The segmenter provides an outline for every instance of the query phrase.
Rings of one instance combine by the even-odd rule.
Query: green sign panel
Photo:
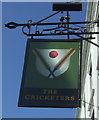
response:
[[[28,39],[27,44],[26,52],[25,61],[23,72],[22,82],[20,92],[18,107],[63,107],[65,108],[68,107],[72,108],[81,106],[80,105],[80,69],[81,43],[79,40],[75,41],[55,39]]]

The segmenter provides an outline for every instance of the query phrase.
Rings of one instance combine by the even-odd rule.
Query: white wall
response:
[[[82,80],[82,88],[83,86],[82,93],[82,100],[85,101],[83,105],[82,103],[81,109],[77,110],[77,118],[90,118],[92,117],[93,109],[94,111],[94,117],[99,119],[99,108],[98,110],[99,102],[99,86],[98,88],[99,84],[99,70],[97,70],[97,64],[99,69],[99,63],[98,59],[99,55],[99,48],[95,46],[92,44],[89,45],[86,43],[85,42],[84,49],[83,51],[86,52],[86,51],[89,53],[82,53],[84,54],[83,59],[83,65],[85,66],[82,66],[84,70],[82,70],[86,72],[83,73]],[[97,19],[97,11],[99,15],[98,4],[96,3],[91,3],[88,5],[87,14],[87,20],[90,21],[88,20],[93,20]],[[91,41],[97,44],[99,44],[99,35],[95,34],[91,36],[96,38],[92,40]],[[90,29],[91,31],[96,32],[98,31],[99,33],[99,29],[95,23],[95,27],[94,25],[93,28]],[[90,68],[90,64],[92,61],[92,77],[90,77],[89,72]],[[91,82],[92,79],[92,85],[90,84]],[[88,46],[87,48],[87,44]],[[84,106],[85,105],[85,108]]]

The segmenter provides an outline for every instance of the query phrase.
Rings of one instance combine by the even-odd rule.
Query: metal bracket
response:
[[[90,28],[91,25],[97,23],[99,23],[99,19],[98,19],[94,21],[90,21],[74,22],[70,22],[69,10],[68,12],[67,10],[67,15],[66,17],[62,17],[60,18],[60,22],[48,23],[40,23],[45,20],[46,20],[51,17],[61,12],[62,13],[64,12],[58,11],[56,12],[41,20],[37,22],[33,23],[32,24],[32,20],[28,20],[28,23],[24,24],[19,24],[14,22],[10,22],[6,24],[5,23],[5,27],[10,28],[8,29],[13,29],[18,27],[22,27],[22,31],[24,35],[25,34],[27,36],[32,36],[30,37],[37,36],[51,36],[56,35],[54,36],[59,35],[67,35],[67,39],[71,39],[70,38],[71,35],[75,35],[81,39],[82,40],[84,40],[98,47],[99,47],[99,45],[98,45],[95,43],[94,43],[88,39],[93,39],[90,35],[94,34],[99,34],[99,32],[91,32],[87,31],[87,28]],[[85,34],[89,35],[90,36],[87,38],[85,38],[82,36],[80,35],[85,35]],[[42,30],[40,30],[39,31],[38,26],[43,26]],[[34,31],[33,33],[31,28],[33,27]],[[46,28],[43,27],[46,26]],[[48,25],[48,29],[47,27]],[[52,28],[49,28],[50,27]]]

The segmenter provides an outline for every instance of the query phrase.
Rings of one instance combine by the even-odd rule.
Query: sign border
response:
[[[43,108],[41,107],[46,108],[74,108],[81,107],[81,71],[82,57],[82,40],[80,39],[74,40],[60,39],[33,39],[29,38],[27,41],[27,43],[26,47],[24,60],[25,62],[24,61],[23,71],[21,85],[19,95],[18,103],[18,107],[38,107]],[[23,105],[25,106],[21,105],[22,103],[22,99],[21,101],[22,94],[25,92],[23,92],[25,88],[24,88],[23,84],[24,86],[24,77],[26,72],[26,68],[27,64],[28,56],[26,53],[29,51],[29,47],[31,42],[79,42],[80,44],[80,50],[79,55],[80,53],[79,58],[79,76],[78,74],[80,82],[77,84],[79,84],[78,87],[79,85],[78,91],[79,89],[78,93],[79,91],[78,98],[79,98],[78,101],[78,106],[72,107],[67,107],[53,106],[27,106]]]

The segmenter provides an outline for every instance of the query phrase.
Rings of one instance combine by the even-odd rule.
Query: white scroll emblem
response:
[[[39,73],[46,77],[53,79],[54,78],[62,74],[66,71],[68,70],[70,63],[70,59],[73,54],[74,54],[75,50],[73,48],[69,49],[41,49],[35,48],[37,49],[33,49],[33,53],[35,54],[36,58],[36,67]]]

